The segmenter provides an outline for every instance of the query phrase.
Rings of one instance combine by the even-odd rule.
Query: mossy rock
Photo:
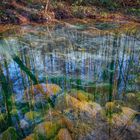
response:
[[[132,108],[137,110],[138,108],[139,110],[140,102],[140,92],[133,92],[135,93],[131,92],[130,93],[126,93],[126,96],[125,105]]]
[[[54,138],[57,140],[72,140],[72,138],[68,130],[69,129],[64,128],[60,129],[60,130],[57,136],[57,137]]]
[[[136,98],[136,94],[134,93],[127,93],[126,95],[127,99],[131,100],[132,98]]]
[[[136,98],[140,105],[140,92],[139,92],[137,93],[136,94]]]
[[[31,112],[27,112],[25,115],[25,117],[28,121],[32,121],[31,122],[40,117],[40,114],[39,113],[34,111],[29,111]]]
[[[32,100],[34,105],[38,106],[40,102],[40,101],[44,104],[46,104],[46,101],[48,101],[48,97],[51,98],[55,97],[54,98],[58,95],[57,94],[61,93],[61,89],[58,85],[54,84],[42,84],[44,83],[40,84],[34,85],[25,90],[24,94],[23,99],[27,101],[31,101]],[[34,97],[34,100],[31,99]]]
[[[58,122],[54,122],[49,121],[41,123],[40,124],[36,126],[34,130],[35,136],[37,139],[45,139],[43,140],[47,139],[50,139],[54,137],[55,137],[55,136],[61,127],[61,126]]]
[[[35,135],[36,134],[30,134],[30,135],[23,139],[24,140],[36,140]]]
[[[18,110],[16,109],[12,109],[10,113],[12,116],[17,116],[18,114]]]
[[[131,125],[134,119],[137,114],[140,114],[140,113],[128,107],[122,107],[122,112],[119,114],[115,113],[115,115],[114,113],[111,120],[113,125],[116,126],[122,126]]]
[[[42,84],[44,83],[40,84],[34,85],[29,88],[25,90],[25,95],[30,94],[34,95],[39,94],[43,94],[48,96],[55,95],[61,91],[61,89],[58,85],[54,84]]]
[[[93,101],[94,100],[94,96],[91,94],[81,90],[72,89],[69,93],[70,95],[76,98],[81,101],[88,101],[92,100]]]
[[[2,132],[8,128],[8,118],[6,114],[4,113],[0,113],[0,132]]]
[[[10,127],[5,131],[3,132],[0,138],[0,140],[18,140],[18,136],[15,128],[14,127]]]
[[[140,84],[140,76],[138,76],[135,80],[136,83]]]
[[[107,102],[105,106],[106,114],[106,115],[110,115],[114,113],[120,114],[118,113],[122,112],[122,110],[121,105],[117,104],[114,100],[114,102]]]
[[[79,110],[82,114],[83,112],[89,116],[94,117],[95,117],[97,113],[99,113],[102,108],[101,107],[98,103],[93,102],[81,101],[76,98],[69,95],[69,94],[66,94],[59,96],[56,101],[55,108],[56,110],[63,111],[67,109],[68,108],[70,108],[74,110]]]

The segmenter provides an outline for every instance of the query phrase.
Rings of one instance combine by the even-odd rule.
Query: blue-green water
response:
[[[0,131],[2,140],[9,140],[4,133],[8,133],[9,137],[14,139],[28,139],[28,134],[31,139],[55,139],[62,140],[67,138],[82,140],[95,140],[99,139],[103,140],[110,139],[126,139],[133,133],[130,139],[140,138],[139,116],[140,106],[140,40],[138,39],[139,33],[132,34],[131,31],[125,32],[114,31],[100,30],[95,27],[91,33],[91,27],[86,26],[86,28],[76,25],[66,26],[59,24],[51,26],[21,26],[19,29],[10,31],[10,33],[3,34],[0,40],[0,111],[1,115],[0,122]],[[44,131],[40,129],[44,127]],[[128,128],[130,132],[126,132]]]

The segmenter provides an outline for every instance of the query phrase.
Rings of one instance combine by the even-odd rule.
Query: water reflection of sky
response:
[[[140,66],[140,50],[139,41],[132,37],[123,35],[118,37],[107,34],[108,35],[89,36],[86,34],[74,31],[70,29],[61,28],[53,31],[50,31],[51,37],[46,34],[46,36],[35,35],[27,33],[22,37],[21,35],[20,41],[16,38],[8,40],[7,41],[12,48],[12,51],[8,49],[7,50],[3,49],[6,53],[9,53],[9,56],[16,52],[20,57],[24,64],[28,63],[27,67],[29,67],[39,78],[41,80],[47,77],[52,76],[56,77],[59,76],[66,76],[66,78],[77,78],[87,82],[99,83],[104,82],[109,82],[110,72],[110,65],[113,60],[114,64],[113,69],[114,73],[118,73],[116,79],[120,79],[119,92],[123,90],[126,83],[124,79],[128,76],[132,78],[134,76],[130,76],[130,68],[133,74],[137,69],[131,66]],[[27,76],[23,73],[17,64],[6,55],[6,59],[8,62],[8,66],[9,74],[11,81],[13,85],[13,92],[22,94],[25,86],[29,86],[29,80]],[[5,76],[7,74],[3,64]],[[130,64],[132,61],[134,65],[130,66]],[[3,58],[2,54],[0,54],[0,58]],[[30,44],[34,44],[33,48]],[[105,79],[104,74],[107,74]],[[23,80],[25,84],[23,87]]]

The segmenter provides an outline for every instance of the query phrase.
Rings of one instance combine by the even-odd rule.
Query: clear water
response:
[[[115,134],[115,139],[127,139],[130,134],[133,133],[130,139],[140,138],[140,127],[136,126],[139,124],[140,98],[140,41],[138,38],[139,34],[131,34],[131,31],[122,33],[116,32],[96,29],[98,30],[90,33],[91,27],[82,28],[81,26],[66,26],[59,24],[51,27],[49,26],[23,26],[15,33],[11,33],[12,31],[7,35],[3,35],[0,40],[0,82],[0,107],[1,115],[8,114],[12,120],[12,124],[5,120],[6,125],[3,129],[2,124],[3,120],[1,118],[0,127],[1,137],[3,137],[3,133],[9,126],[14,126],[19,133],[18,135],[18,139],[23,139],[32,133],[36,134],[35,128],[40,124],[47,121],[56,122],[65,116],[73,122],[71,123],[78,123],[79,127],[73,131],[66,125],[61,127],[68,129],[72,139],[84,140],[109,139],[113,139]],[[77,95],[79,90],[84,95],[92,96],[92,102],[98,104],[102,109],[102,111],[98,112],[96,106],[94,111],[97,111],[96,117],[91,119],[91,116],[82,115],[82,119],[74,116],[79,114],[75,110],[78,110],[90,113],[87,106],[87,110],[79,107],[82,104],[86,104],[81,96]],[[44,86],[46,83],[50,85],[54,84],[60,87],[61,89],[58,94],[54,95],[54,90],[51,88],[51,96],[49,96],[54,105],[53,107],[50,107],[48,99],[42,99],[42,88],[44,93],[48,95],[46,86]],[[62,108],[68,104],[63,104],[64,93],[76,98],[77,107],[73,104],[64,109]],[[118,113],[129,119],[118,120],[125,123],[116,126],[113,124],[113,115]],[[48,131],[46,137],[44,133],[39,139],[55,139],[59,130],[57,133],[53,132],[53,136],[49,137],[50,131]],[[51,112],[56,112],[61,109],[61,113],[57,117]],[[127,111],[120,110],[116,106],[127,107]],[[30,114],[31,118],[27,117],[27,113],[32,111],[34,114]],[[114,107],[113,105],[108,108],[107,103],[114,103]],[[125,132],[121,135],[121,129],[125,131],[129,130],[131,132]],[[32,86],[41,84],[40,85],[39,89]],[[31,97],[25,98],[25,92]],[[76,97],[70,94],[75,91]],[[132,115],[136,116],[133,119],[128,117]],[[132,125],[128,125],[126,124],[131,121]],[[11,112],[16,108],[16,112]],[[74,109],[74,114],[70,111]],[[87,101],[88,105],[91,101]],[[90,132],[86,131],[90,128]],[[65,137],[68,133],[64,133]],[[31,88],[33,93],[31,93],[30,86]],[[104,128],[106,125],[108,129]],[[79,124],[81,121],[81,127]],[[120,131],[116,131],[117,128]],[[36,139],[33,136],[32,139]]]

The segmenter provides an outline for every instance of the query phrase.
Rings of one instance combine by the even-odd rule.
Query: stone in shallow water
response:
[[[18,140],[18,136],[15,128],[13,127],[9,127],[8,129],[1,134],[0,139],[1,140]]]
[[[40,118],[40,114],[39,113],[34,111],[29,111],[31,112],[27,112],[25,115],[25,119],[30,122],[33,122]]]
[[[70,96],[71,94],[71,96],[76,98],[81,101],[91,101],[89,100],[93,101],[94,100],[94,96],[92,94],[85,92],[81,90],[72,89],[69,93]]]
[[[96,114],[100,112],[102,109],[100,105],[94,102],[79,101],[79,100],[67,94],[66,95],[62,95],[57,99],[55,107],[57,108],[55,109],[63,110],[68,108],[77,109],[81,112],[85,112],[85,115],[87,112],[90,116],[95,117],[96,117]]]
[[[51,139],[49,138],[55,137],[55,136],[60,128],[61,127],[59,123],[57,122],[46,121],[46,122],[41,123],[35,127],[34,132],[35,132],[35,136],[40,139],[42,138],[46,139],[44,138],[49,139]]]
[[[105,104],[105,108],[106,114],[110,115],[108,114],[110,113],[120,113],[122,111],[121,106],[120,104],[116,104],[118,103],[114,101],[112,102],[108,102]]]
[[[35,137],[35,135],[33,134],[31,134],[24,139],[22,140],[36,140]]]
[[[129,125],[127,126],[131,125],[136,114],[138,114],[138,112],[128,107],[122,107],[122,113],[120,114],[114,114],[112,117],[112,121],[113,125],[117,127],[122,126]]]
[[[66,128],[62,128],[62,130],[61,128],[57,136],[57,140],[72,140],[72,138],[69,132]]]
[[[48,96],[55,95],[61,91],[61,89],[58,85],[54,84],[36,84],[38,85],[34,85],[29,88],[26,90],[25,91],[25,95],[31,93],[29,94],[34,94],[32,95],[37,94],[46,94]]]

